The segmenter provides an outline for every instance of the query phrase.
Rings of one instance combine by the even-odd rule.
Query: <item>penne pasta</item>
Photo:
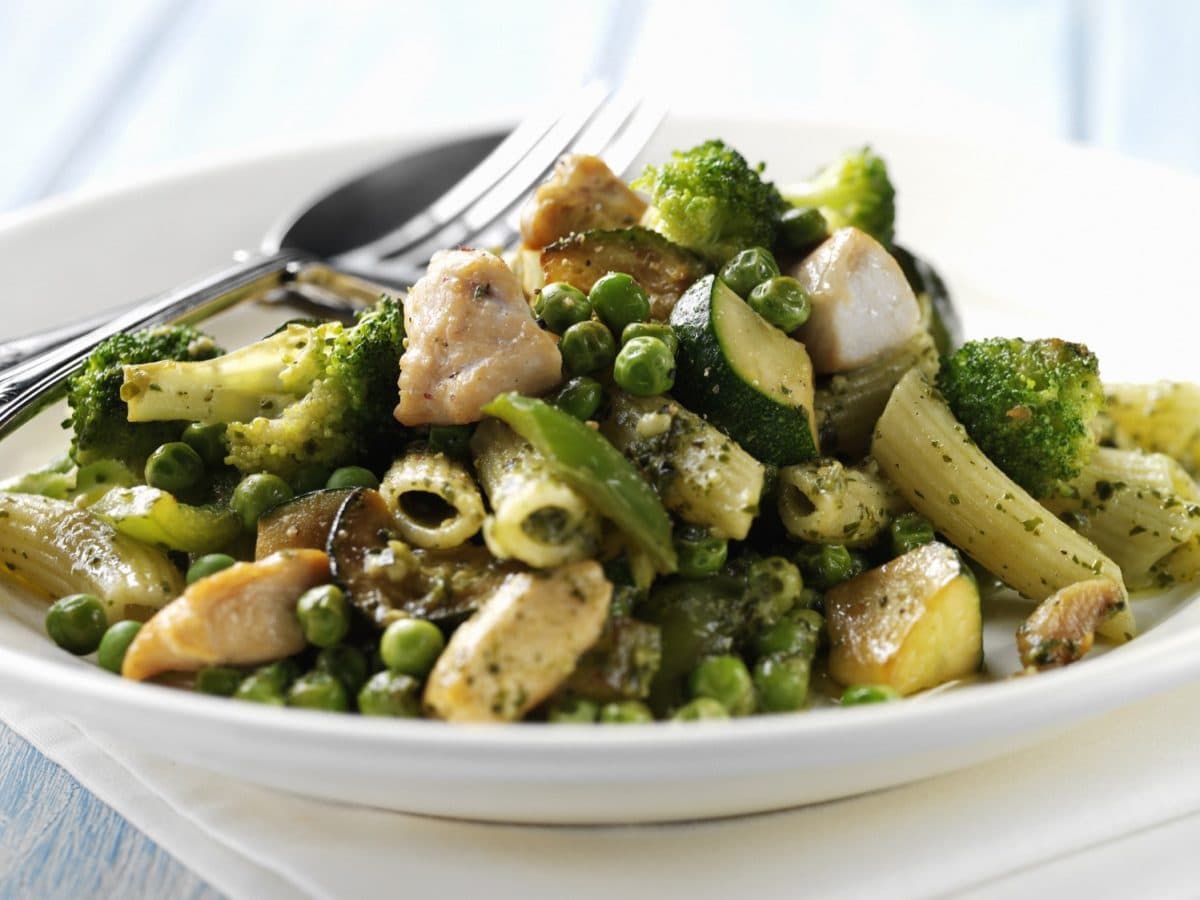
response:
[[[394,515],[397,531],[405,541],[425,549],[449,549],[463,544],[478,532],[485,519],[484,505],[478,488],[466,467],[442,454],[421,450],[408,452],[389,468],[381,482],[379,490]]]

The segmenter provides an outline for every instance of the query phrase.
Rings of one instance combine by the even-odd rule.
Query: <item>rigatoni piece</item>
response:
[[[498,722],[518,720],[553,692],[569,677],[581,656],[601,635],[613,591],[599,564],[589,559],[540,574],[520,573],[508,576],[486,601],[480,611],[456,630],[429,676],[424,696],[425,704],[437,718],[461,722]]]
[[[993,465],[968,436],[939,393],[919,371],[912,370],[901,379],[878,422],[871,449],[884,474],[907,501],[953,543],[1018,592],[1037,603],[1063,587],[1088,578],[1105,577],[1124,585],[1121,569],[1093,543],[1067,526]],[[1135,618],[1126,600],[1119,611],[1099,627],[1099,633],[1116,643],[1131,639],[1136,633]]]
[[[535,448],[497,419],[487,419],[478,426],[471,443],[477,474],[493,511],[483,522],[484,539],[492,553],[500,559],[517,559],[537,568],[547,568],[592,557],[599,548],[601,539],[601,519],[584,497],[558,478]]]
[[[1165,455],[1101,447],[1095,450],[1080,475],[1069,483],[1070,495],[1049,498],[1042,502],[1052,511],[1061,516],[1118,564],[1131,590],[1151,586],[1155,580],[1155,571],[1160,561],[1200,534],[1200,511],[1195,483],[1175,460]]]
[[[869,545],[907,505],[888,481],[881,477],[873,459],[855,467],[847,467],[835,459],[826,458],[780,469],[777,503],[781,521],[790,535],[806,542],[860,547]]]
[[[612,392],[610,414],[601,425],[602,432],[628,458],[632,460],[656,488],[666,508],[688,523],[706,527],[714,537],[744,540],[758,511],[765,468],[730,438],[678,404],[663,397],[638,398],[621,392]]]
[[[466,467],[442,454],[424,450],[413,450],[396,460],[384,475],[379,491],[393,513],[396,531],[408,543],[426,549],[448,549],[463,544],[477,533],[484,522],[485,512],[482,498],[473,478]]]

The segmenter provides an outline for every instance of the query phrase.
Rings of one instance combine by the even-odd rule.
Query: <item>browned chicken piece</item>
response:
[[[438,717],[450,721],[473,722],[516,721],[550,695],[570,676],[582,654],[599,638],[608,613],[612,589],[597,561],[587,560],[539,573],[510,574],[485,602],[483,607],[454,633],[429,676],[424,696],[425,705]]]
[[[140,630],[126,652],[121,675],[139,681],[168,671],[195,671],[210,665],[254,665],[286,657],[303,649],[307,645],[296,615],[296,600],[308,589],[330,581],[328,556],[317,549],[284,550],[254,563],[241,563],[195,582],[185,592],[154,615]]]
[[[1121,609],[1127,601],[1123,587],[1112,579],[1098,578],[1078,582],[1063,588],[1044,600],[1017,630],[1017,642],[1022,664],[1029,668],[1043,669],[1059,667],[1079,660],[1093,647],[1095,627]]]
[[[590,155],[572,154],[560,158],[551,177],[539,187],[523,211],[521,221],[521,233],[524,246],[534,249],[540,249],[567,235],[593,229],[607,229],[628,227],[639,223],[647,204],[635,193],[598,158]]]
[[[394,417],[406,426],[464,424],[480,420],[482,407],[503,391],[537,395],[546,392],[561,381],[562,358],[554,338],[537,326],[516,276],[499,257],[484,251],[461,249],[436,253],[425,276],[410,291],[404,304],[407,347],[400,361],[399,400]]]

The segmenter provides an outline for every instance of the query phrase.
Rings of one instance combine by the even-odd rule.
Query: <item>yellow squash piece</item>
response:
[[[982,624],[979,592],[974,578],[952,547],[930,542],[830,590],[826,595],[827,621],[830,640],[829,670],[833,678],[842,684],[886,684],[906,695],[975,673],[982,661]]]
[[[296,615],[296,602],[302,593],[331,579],[327,554],[313,549],[285,550],[256,562],[237,564],[193,583],[185,592],[146,623],[129,646],[122,667],[122,676],[140,681],[168,671],[195,671],[210,665],[254,665],[282,658],[301,651],[307,645]]]

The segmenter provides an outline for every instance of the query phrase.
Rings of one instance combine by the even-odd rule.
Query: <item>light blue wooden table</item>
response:
[[[681,5],[617,0],[581,5],[552,0],[455,6],[359,0],[346,4],[308,0],[126,0],[0,0],[0,112],[6,125],[0,143],[0,213],[85,186],[138,177],[150,170],[200,157],[360,131],[485,117],[490,120],[589,70],[598,51],[625,58],[629,75],[651,85],[682,112],[723,110],[947,131],[947,121],[957,129],[1042,134],[1083,140],[1200,172],[1200,59],[1187,44],[1200,26],[1200,7],[1182,0],[1018,0],[1000,5],[979,0],[793,4],[766,0]],[[0,898],[211,898],[217,893],[0,723]]]

